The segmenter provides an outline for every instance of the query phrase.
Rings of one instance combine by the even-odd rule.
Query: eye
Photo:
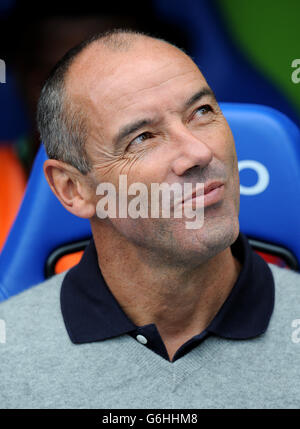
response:
[[[208,114],[208,113],[213,111],[212,107],[211,106],[207,104],[207,105],[200,106],[200,107],[196,109],[193,115],[193,118],[201,117]]]
[[[133,140],[131,141],[130,145],[134,144],[138,144],[142,143],[146,140],[152,137],[151,133],[147,132],[145,132],[143,133],[138,136]]]

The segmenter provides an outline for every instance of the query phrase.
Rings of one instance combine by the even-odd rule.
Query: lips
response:
[[[204,190],[204,195],[208,194],[208,193],[217,188],[223,185],[223,183],[219,182],[215,182],[211,183],[207,185],[205,185]]]
[[[221,182],[212,182],[204,185],[204,195],[206,195],[213,191],[213,190],[222,186],[224,184]],[[192,194],[193,195],[189,196],[182,201],[184,202],[197,197],[198,196],[199,196],[197,188],[196,188]],[[202,193],[199,195],[203,195]]]
[[[219,181],[214,181],[204,185],[204,194],[197,192],[197,189],[189,196],[182,201],[182,204],[186,205],[186,204],[194,206],[198,200],[199,207],[203,206],[207,207],[220,201],[223,197],[224,183]]]

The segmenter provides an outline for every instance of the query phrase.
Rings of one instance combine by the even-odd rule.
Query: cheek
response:
[[[227,122],[218,127],[214,136],[214,143],[215,141],[214,150],[215,156],[226,166],[227,172],[228,187],[237,207],[239,203],[239,178],[238,163],[234,140],[231,130]]]
[[[234,176],[234,177],[238,176],[238,171],[237,158],[234,140],[231,130],[226,122],[225,122],[215,129],[215,132],[213,138],[213,142],[211,142],[211,148],[214,152],[215,157],[225,164],[228,170],[228,177]]]
[[[130,185],[140,183],[146,185],[148,192],[148,197],[150,194],[151,183],[161,183],[163,176],[162,172],[163,168],[161,167],[163,163],[158,163],[157,159],[151,159],[151,157],[137,158],[138,157],[132,158],[120,159],[104,160],[95,166],[95,176],[98,184],[101,183],[111,183],[116,190],[117,202],[119,201],[119,196],[120,192],[126,192],[128,202],[136,196],[134,195],[128,195],[128,192]]]
[[[240,195],[240,184],[239,179],[238,162],[235,147],[233,140],[232,139],[232,143],[229,147],[228,152],[228,174],[229,178],[230,190],[236,211],[237,215],[239,213]]]

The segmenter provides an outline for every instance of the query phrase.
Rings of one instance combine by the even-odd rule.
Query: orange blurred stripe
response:
[[[1,144],[0,149],[0,250],[1,250],[19,209],[24,193],[26,185],[26,176],[23,168],[15,152],[13,145],[5,145]]]
[[[84,251],[80,251],[62,256],[56,263],[55,266],[55,274],[58,274],[74,266],[79,263],[80,260]]]

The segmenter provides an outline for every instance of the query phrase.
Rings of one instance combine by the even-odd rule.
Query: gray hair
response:
[[[74,104],[66,92],[65,85],[65,79],[68,71],[77,56],[91,44],[94,42],[100,42],[112,50],[125,50],[129,48],[132,43],[132,40],[142,36],[148,37],[168,43],[161,39],[152,37],[140,32],[122,29],[116,29],[94,35],[68,51],[52,70],[42,89],[38,103],[37,112],[37,124],[41,139],[44,145],[49,158],[63,161],[77,168],[82,174],[86,174],[91,171],[92,165],[85,148],[85,144],[88,136],[88,126],[86,114]]]

